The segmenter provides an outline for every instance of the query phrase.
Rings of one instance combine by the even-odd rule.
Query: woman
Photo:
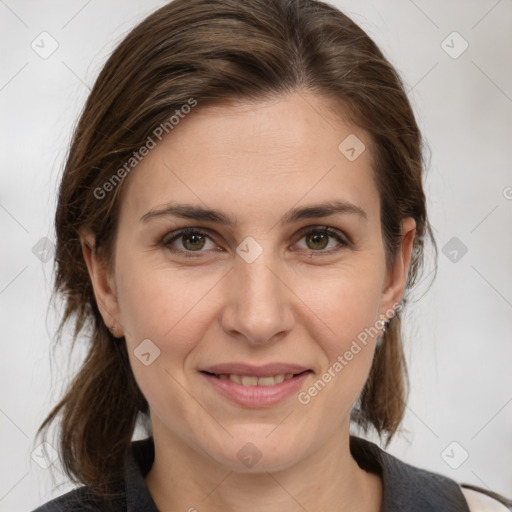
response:
[[[76,130],[61,183],[56,220],[56,290],[67,299],[62,325],[73,318],[76,335],[87,328],[91,339],[90,352],[67,393],[42,424],[41,433],[60,416],[62,458],[69,477],[84,485],[37,510],[109,510],[166,511],[271,510],[452,511],[506,510],[507,499],[479,489],[470,490],[445,477],[407,465],[370,442],[350,434],[351,422],[365,430],[373,428],[388,444],[402,420],[406,402],[406,373],[400,325],[408,291],[420,273],[425,241],[431,236],[422,184],[421,136],[399,77],[369,37],[344,14],[322,2],[274,0],[175,0],[148,17],[125,38],[109,59],[92,90]],[[146,421],[148,438],[131,442],[136,421]]]

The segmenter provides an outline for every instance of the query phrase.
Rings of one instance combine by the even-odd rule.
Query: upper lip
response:
[[[276,362],[258,366],[242,363],[227,363],[201,368],[200,371],[211,373],[219,375],[224,374],[229,375],[252,376],[264,377],[285,374],[298,374],[309,370],[309,368],[300,365],[281,362]]]

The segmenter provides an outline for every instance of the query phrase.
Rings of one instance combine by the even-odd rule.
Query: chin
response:
[[[251,473],[274,472],[284,470],[294,465],[301,456],[297,447],[297,443],[293,441],[293,436],[275,433],[268,435],[272,431],[267,424],[264,428],[250,429],[244,428],[244,434],[235,435],[227,441],[222,439],[216,450],[212,445],[207,452],[216,463],[228,470],[240,473]],[[303,443],[298,446],[304,447]]]

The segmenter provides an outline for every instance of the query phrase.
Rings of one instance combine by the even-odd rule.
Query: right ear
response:
[[[97,304],[103,319],[108,328],[114,327],[113,335],[117,337],[122,337],[123,333],[120,321],[119,308],[117,297],[115,278],[109,271],[106,263],[103,258],[96,249],[95,240],[95,236],[90,230],[81,230],[80,237],[83,256],[85,261],[92,284]]]

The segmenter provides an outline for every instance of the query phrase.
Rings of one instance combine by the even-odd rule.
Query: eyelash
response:
[[[201,253],[206,252],[201,250],[195,251],[189,251],[182,249],[173,248],[170,244],[182,237],[186,235],[192,235],[197,234],[208,238],[213,241],[208,233],[198,228],[183,228],[182,230],[165,235],[161,242],[164,247],[171,252],[182,255],[185,257],[201,257]],[[316,233],[327,235],[333,238],[341,244],[341,246],[335,249],[323,250],[308,250],[315,256],[326,256],[338,252],[351,244],[337,231],[327,226],[316,226],[305,231],[301,230],[300,234],[301,238],[299,240],[311,234]],[[307,250],[309,249],[299,249],[302,250]]]

